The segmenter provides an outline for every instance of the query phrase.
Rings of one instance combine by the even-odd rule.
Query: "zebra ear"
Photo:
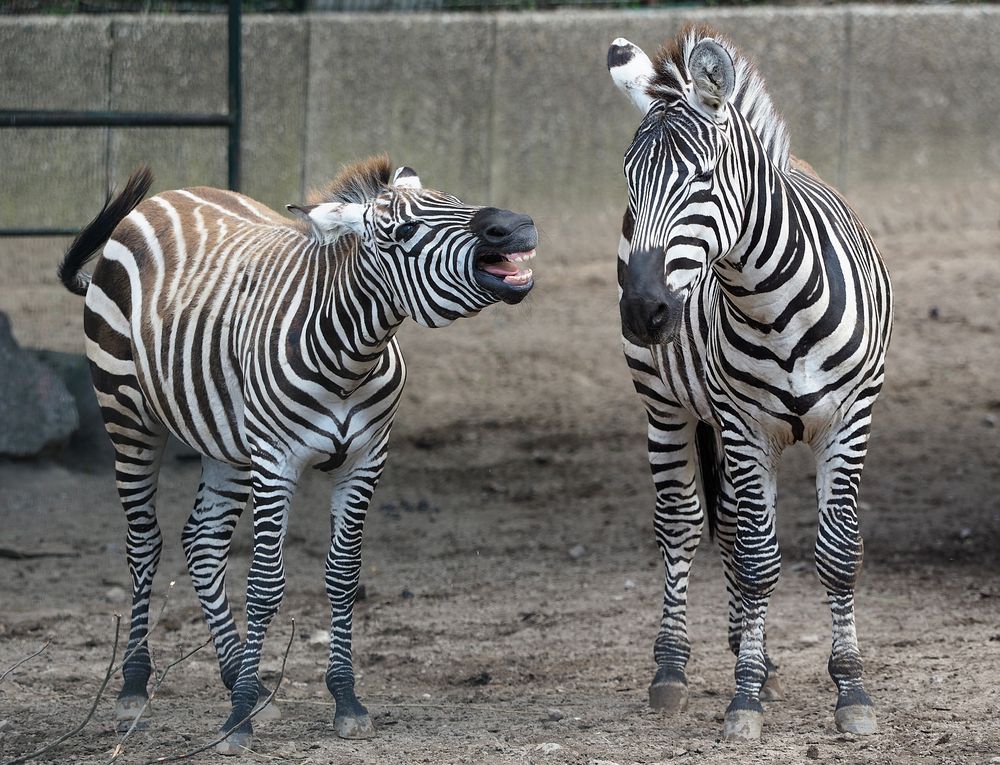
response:
[[[352,203],[331,202],[305,206],[287,205],[287,209],[306,221],[311,225],[314,234],[319,241],[326,243],[330,243],[346,233],[361,234],[364,230],[363,216],[365,208],[362,204]]]
[[[693,49],[689,58],[688,67],[693,83],[697,106],[710,117],[717,121],[724,119],[726,105],[735,88],[735,70],[732,58],[726,49],[713,39],[703,39]]]
[[[419,176],[412,168],[404,166],[396,170],[393,177],[391,185],[396,188],[407,188],[416,190],[420,190],[422,186]]]
[[[608,51],[607,62],[609,72],[616,86],[629,97],[644,116],[653,103],[653,99],[647,94],[646,89],[654,73],[652,62],[640,48],[624,38],[617,38],[612,43]]]

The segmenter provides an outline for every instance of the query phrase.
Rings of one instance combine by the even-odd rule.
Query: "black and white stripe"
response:
[[[765,650],[764,617],[781,566],[775,527],[776,470],[781,451],[792,442],[805,441],[816,455],[819,516],[815,561],[833,613],[833,639],[829,670],[838,688],[836,723],[841,730],[869,734],[877,729],[872,704],[862,685],[862,667],[855,629],[853,592],[863,553],[857,512],[859,480],[867,446],[873,404],[881,388],[892,313],[889,277],[869,233],[839,195],[788,154],[788,134],[752,64],[729,41],[703,26],[685,30],[652,61],[627,40],[617,39],[609,52],[609,68],[616,83],[642,111],[643,119],[623,160],[629,195],[619,252],[620,303],[624,352],[648,416],[649,459],[656,491],[655,531],[666,569],[663,614],[654,652],[658,671],[649,692],[652,705],[679,712],[687,702],[685,667],[691,650],[686,627],[687,579],[705,516],[696,488],[699,463],[724,563],[730,599],[730,645],[737,654],[736,692],[726,716],[726,737],[758,738],[761,730],[761,698],[776,693],[774,668]]]
[[[352,166],[307,206],[289,207],[303,219],[295,223],[241,195],[208,187],[170,191],[141,202],[152,182],[147,170],[136,174],[71,247],[59,272],[68,288],[86,296],[85,329],[96,391],[115,451],[117,484],[128,522],[127,552],[133,587],[130,651],[147,636],[150,595],[162,543],[155,510],[158,465],[169,432],[204,455],[201,486],[182,537],[189,570],[215,643],[224,682],[232,692],[232,712],[223,729],[233,731],[221,749],[232,754],[250,742],[251,724],[236,725],[253,709],[261,692],[257,677],[264,635],[281,602],[284,586],[283,547],[291,498],[302,470],[314,466],[334,474],[326,587],[332,609],[327,685],[336,701],[335,729],[340,736],[359,738],[374,734],[368,714],[355,695],[351,652],[352,612],[359,581],[364,517],[386,461],[387,440],[405,380],[405,366],[394,333],[407,315],[426,327],[440,327],[501,300],[515,304],[532,288],[531,272],[523,264],[533,256],[537,236],[531,218],[502,210],[466,206],[454,197],[422,188],[414,172],[403,167],[391,180],[388,159],[380,157]],[[247,637],[241,642],[226,595],[225,578],[231,535],[248,500],[253,508],[253,552],[247,588]],[[145,645],[126,663],[117,716],[130,722],[145,699],[151,661]],[[101,245],[104,251],[90,279],[79,270]]]

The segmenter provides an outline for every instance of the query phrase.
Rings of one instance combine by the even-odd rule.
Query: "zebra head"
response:
[[[728,150],[730,110],[728,104],[737,79],[732,57],[718,41],[688,33],[673,50],[665,51],[654,64],[639,47],[620,37],[609,47],[608,66],[613,80],[644,115],[623,160],[629,199],[619,251],[620,310],[624,337],[641,345],[672,342],[680,329],[684,306],[696,283],[705,277],[711,264],[730,250],[735,234],[721,213],[734,214],[731,188],[723,160]]]
[[[426,327],[441,327],[499,301],[516,305],[533,287],[532,271],[526,264],[535,254],[537,232],[531,217],[497,208],[468,206],[453,196],[425,188],[412,168],[401,167],[389,178],[388,159],[381,157],[367,162],[376,165],[377,178],[363,194],[345,195],[338,191],[331,192],[334,200],[306,207],[288,206],[310,222],[315,238],[331,244],[347,233],[355,235],[357,243],[357,257],[384,288],[385,295],[398,315],[409,316]]]

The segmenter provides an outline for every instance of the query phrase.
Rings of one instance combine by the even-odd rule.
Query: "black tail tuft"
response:
[[[80,270],[109,239],[117,225],[146,197],[153,180],[151,171],[148,166],[143,165],[133,172],[122,191],[116,197],[109,196],[100,212],[81,232],[70,246],[58,268],[58,276],[66,288],[75,294],[85,295],[91,278]]]
[[[710,538],[714,539],[718,523],[718,515],[721,490],[721,483],[720,464],[717,451],[715,430],[708,424],[704,422],[699,422],[696,428],[695,440],[703,493],[706,507],[705,512],[707,518]]]

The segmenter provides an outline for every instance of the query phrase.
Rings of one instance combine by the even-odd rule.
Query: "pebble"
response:
[[[807,758],[812,759],[819,759],[819,748],[815,745],[811,745],[806,749],[806,754]]]
[[[997,417],[992,414],[987,414],[983,419],[983,424],[987,427],[995,427],[997,423]]]
[[[536,750],[544,754],[552,754],[562,750],[563,748],[560,744],[552,742],[548,742],[537,745]]]
[[[125,589],[119,586],[114,586],[107,589],[104,594],[104,599],[111,603],[122,603],[127,600],[128,594]]]
[[[548,720],[557,722],[564,718],[564,714],[559,709],[555,708],[551,708],[547,710]]]
[[[627,590],[633,589],[636,587],[636,583],[630,579],[626,579],[624,583],[624,588]]]
[[[812,645],[820,643],[820,637],[815,634],[805,634],[798,637],[798,642],[805,645]]]
[[[423,693],[421,697],[421,698],[426,699],[430,699],[432,698],[430,693]]]
[[[574,560],[578,560],[585,556],[587,552],[586,548],[582,545],[579,544],[569,549],[568,553],[570,558]]]
[[[325,629],[316,629],[309,637],[307,641],[309,645],[328,646],[330,638],[329,631]]]

